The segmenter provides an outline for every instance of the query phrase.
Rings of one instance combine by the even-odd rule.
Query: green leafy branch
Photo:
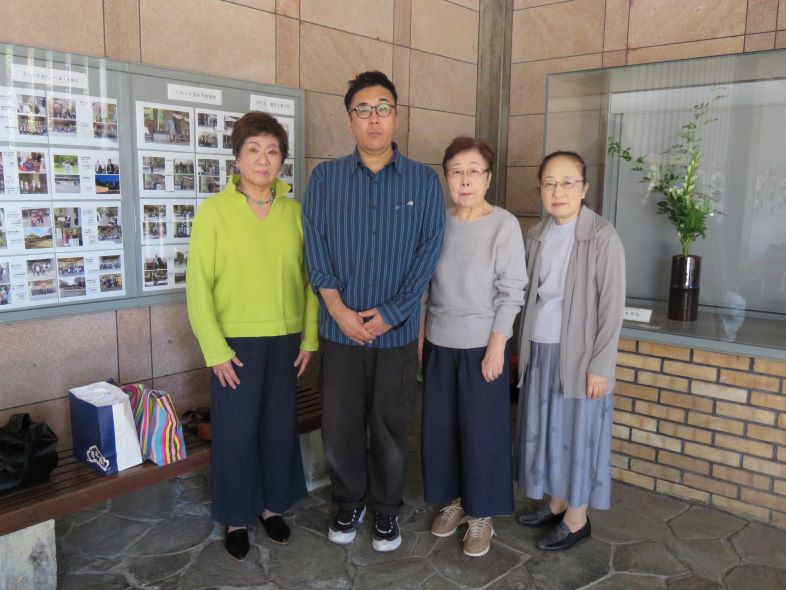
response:
[[[700,131],[708,124],[718,120],[710,116],[711,109],[717,102],[726,96],[720,88],[716,88],[713,100],[693,105],[693,118],[682,126],[676,134],[676,142],[663,151],[660,165],[645,170],[645,160],[649,154],[634,155],[632,149],[609,137],[608,155],[617,155],[631,164],[631,171],[642,172],[642,181],[647,183],[650,191],[663,195],[663,199],[657,203],[657,213],[667,216],[674,227],[680,239],[683,255],[688,256],[691,244],[697,239],[706,237],[706,218],[716,212],[714,205],[717,194],[708,194],[698,191],[696,186],[699,166],[701,160]]]

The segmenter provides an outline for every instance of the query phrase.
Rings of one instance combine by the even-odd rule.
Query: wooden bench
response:
[[[47,481],[37,485],[0,494],[0,536],[52,519],[168,479],[207,467],[210,462],[210,443],[186,432],[185,437],[187,455],[185,459],[166,466],[158,466],[149,462],[105,477],[74,456],[71,449],[60,451],[58,465]],[[319,429],[321,420],[321,397],[318,390],[307,388],[298,388],[297,395],[298,430],[301,434]]]

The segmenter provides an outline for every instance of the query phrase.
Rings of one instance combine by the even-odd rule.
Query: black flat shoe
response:
[[[591,526],[588,518],[586,523],[582,528],[575,532],[571,532],[569,528],[564,522],[560,522],[557,527],[541,539],[536,544],[537,548],[543,551],[556,551],[567,550],[577,543],[591,536]]]
[[[260,516],[259,518],[268,536],[273,542],[284,545],[288,543],[290,535],[290,528],[280,515],[274,515],[264,519]]]
[[[236,529],[230,532],[226,532],[224,545],[227,552],[234,558],[239,561],[245,560],[250,548],[247,529],[243,528],[244,529]]]
[[[536,511],[529,513],[523,513],[518,515],[516,519],[518,524],[526,526],[536,526],[557,524],[561,523],[566,511],[553,515],[547,503]]]

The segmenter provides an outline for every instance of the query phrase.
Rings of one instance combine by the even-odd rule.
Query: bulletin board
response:
[[[275,116],[288,132],[290,150],[279,176],[293,187],[289,198],[300,198],[304,189],[303,94],[301,90],[0,43],[4,63],[0,67],[0,323],[72,313],[79,313],[183,300],[192,220],[201,202],[223,189],[236,168],[230,140],[234,121],[250,110],[261,110]]]

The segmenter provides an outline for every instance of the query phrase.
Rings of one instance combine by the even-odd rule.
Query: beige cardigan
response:
[[[609,390],[614,382],[618,341],[622,324],[626,294],[624,249],[616,230],[609,222],[584,205],[580,211],[575,230],[575,242],[570,255],[566,278],[560,339],[560,378],[566,398],[582,398],[586,396],[586,376],[588,372],[609,379]],[[519,387],[522,383],[530,354],[530,340],[532,333],[539,281],[541,240],[551,219],[550,215],[533,227],[528,233],[526,241],[527,272],[529,277],[529,286],[521,324],[519,356]]]

